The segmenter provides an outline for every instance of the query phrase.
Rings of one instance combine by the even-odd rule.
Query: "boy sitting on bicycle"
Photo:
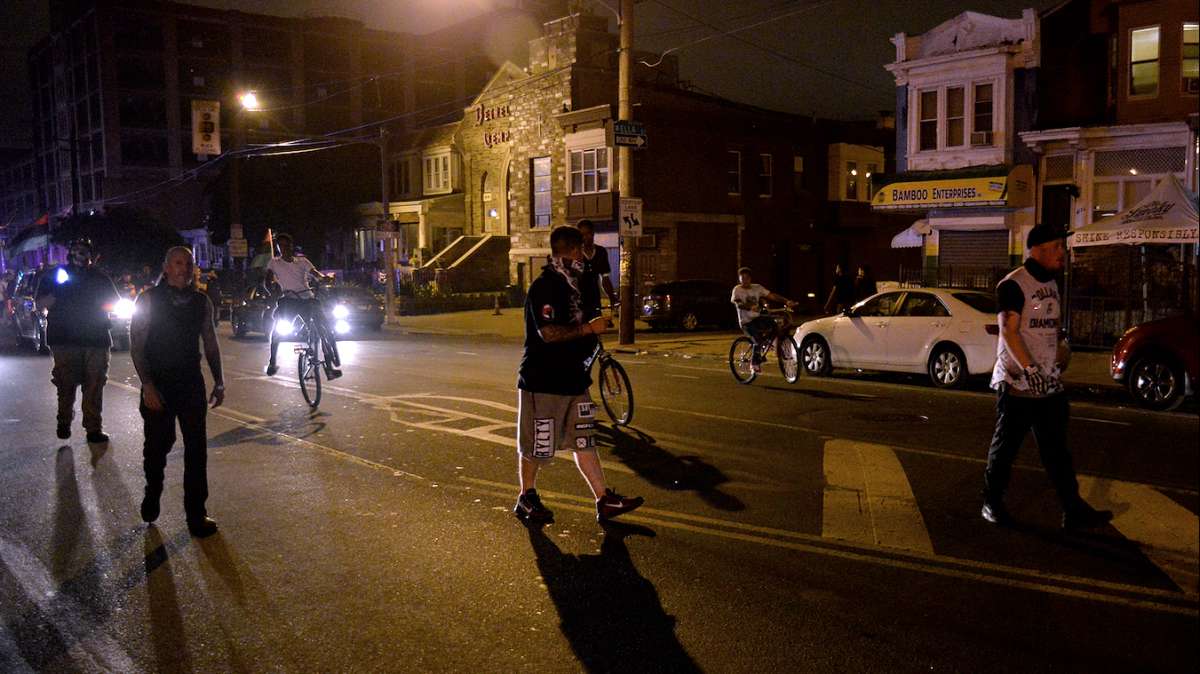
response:
[[[752,272],[749,267],[742,267],[738,269],[739,283],[733,288],[731,301],[737,308],[739,326],[754,344],[752,366],[755,372],[760,372],[763,359],[764,346],[777,336],[778,325],[772,317],[763,314],[762,303],[767,300],[784,304],[793,309],[798,303],[770,291],[760,284],[753,283]]]
[[[270,357],[265,372],[270,377],[278,371],[276,360],[279,341],[279,336],[274,328],[275,322],[282,319],[289,319],[302,314],[306,322],[323,324],[324,316],[316,296],[309,287],[309,278],[327,280],[331,278],[319,272],[306,257],[295,258],[292,236],[278,233],[275,237],[281,255],[272,259],[266,269],[266,285],[277,284],[281,293],[271,318],[270,341]],[[327,380],[341,377],[342,373],[330,360],[330,354],[325,354]],[[329,330],[320,330],[331,340],[335,339]]]

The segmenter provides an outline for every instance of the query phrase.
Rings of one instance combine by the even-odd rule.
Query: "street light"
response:
[[[256,111],[262,109],[254,91],[248,91],[241,94],[239,98],[241,104],[244,109],[251,111]]]

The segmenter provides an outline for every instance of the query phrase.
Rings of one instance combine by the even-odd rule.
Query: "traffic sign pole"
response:
[[[631,98],[632,74],[632,55],[634,24],[634,0],[620,0],[619,30],[618,117],[621,121],[633,119],[633,108]],[[634,280],[635,276],[634,259],[634,240],[632,236],[621,236],[620,281],[619,344],[626,345],[634,343]],[[632,165],[631,146],[618,143],[619,175],[618,190],[622,200],[633,196]],[[614,137],[619,125],[618,121],[614,126]]]

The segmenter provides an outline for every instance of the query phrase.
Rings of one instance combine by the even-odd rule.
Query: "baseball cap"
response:
[[[1032,228],[1027,236],[1026,247],[1030,249],[1037,245],[1059,239],[1063,239],[1074,234],[1074,232],[1068,230],[1065,226],[1045,224],[1040,224]]]

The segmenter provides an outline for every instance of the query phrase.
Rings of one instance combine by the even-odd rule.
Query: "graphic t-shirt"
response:
[[[295,257],[292,262],[288,262],[281,258],[273,258],[268,264],[267,269],[275,274],[276,279],[283,291],[294,291],[301,297],[313,297],[312,293],[307,284],[308,277],[317,270],[307,258]]]
[[[769,290],[759,284],[752,283],[748,288],[740,284],[735,286],[732,293],[731,300],[737,307],[739,325],[743,325],[760,316],[759,306],[766,297],[771,294]]]
[[[524,353],[519,367],[518,388],[535,393],[548,393],[560,395],[582,395],[591,385],[590,368],[597,348],[597,339],[592,335],[562,342],[546,343],[539,333],[540,328],[550,325],[572,326],[582,323],[582,311],[580,293],[558,272],[548,265],[531,285],[524,305],[525,333]]]

